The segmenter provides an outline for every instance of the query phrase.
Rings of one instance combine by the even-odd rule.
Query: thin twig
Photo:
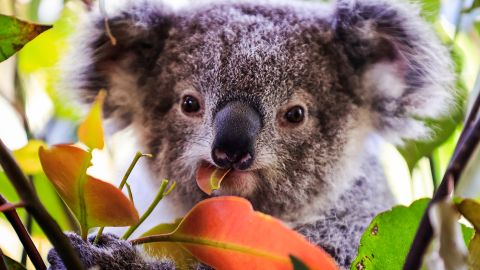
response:
[[[130,186],[127,182],[126,185],[127,191],[130,201],[131,201],[133,205],[135,205],[132,191]]]
[[[150,154],[142,154],[142,153],[138,151],[135,155],[134,158],[128,168],[124,175],[120,184],[119,185],[119,189],[123,189],[123,188],[127,182],[128,179],[132,171],[136,165],[138,161],[141,157],[145,157],[152,158],[152,155]]]
[[[7,219],[10,223],[18,236],[23,246],[26,253],[37,270],[45,270],[46,268],[42,258],[32,240],[28,232],[24,226],[14,207],[13,209],[7,210],[3,212]],[[8,203],[3,196],[0,195],[0,206],[8,205],[12,206],[13,204]]]
[[[33,219],[31,214],[27,212],[27,214],[25,220],[25,227],[29,234],[31,234],[33,229]],[[27,261],[27,253],[25,247],[22,252],[21,263],[24,265],[26,265]],[[31,175],[29,175],[27,176],[34,192],[36,192],[33,180],[33,176]],[[25,121],[25,123],[29,123],[27,122]]]
[[[163,179],[160,189],[156,196],[154,200],[148,208],[146,212],[141,216],[140,220],[137,224],[130,227],[129,228],[122,237],[122,239],[128,239],[131,235],[148,217],[153,211],[158,204],[163,198],[165,195],[165,191],[168,184],[168,180]]]
[[[12,210],[19,208],[21,208],[25,207],[26,204],[23,202],[22,202],[14,204],[8,203],[1,205],[0,206],[0,212],[4,212]]]
[[[127,183],[127,181],[132,171],[141,157],[146,157],[150,158],[154,157],[150,154],[142,154],[139,150],[135,155],[133,159],[123,177],[119,185],[119,189],[122,190],[125,185],[127,184],[127,189],[129,193],[130,200],[131,200],[133,204],[133,197],[131,193],[130,187]],[[103,233],[105,227],[100,227],[94,240],[93,244],[99,243],[98,242],[100,237]]]
[[[5,173],[16,190],[21,199],[27,204],[26,209],[35,219],[58,253],[68,270],[69,269],[85,269],[69,240],[63,233],[57,222],[51,217],[42,204],[23,173],[2,140],[0,138],[0,164],[3,168]]]
[[[451,183],[453,180],[453,187],[456,186],[465,167],[476,148],[480,139],[480,121],[471,120],[473,124],[467,123],[472,127],[465,126],[460,137],[464,138],[458,142],[452,158],[448,166],[441,183],[438,188],[423,215],[413,242],[406,259],[403,270],[416,270],[420,268],[423,256],[427,247],[431,240],[432,234],[432,226],[431,226],[428,214],[430,207],[435,203],[448,197],[452,191]],[[470,114],[476,114],[478,107],[474,107]],[[474,104],[480,104],[479,102],[477,102],[480,97],[478,97]],[[468,119],[476,119],[469,116]]]
[[[112,33],[109,25],[107,12],[105,6],[105,1],[103,0],[99,0],[99,5],[100,11],[102,15],[104,18],[104,24],[107,35],[109,38],[112,45],[115,46],[117,42],[117,41],[113,34]]]

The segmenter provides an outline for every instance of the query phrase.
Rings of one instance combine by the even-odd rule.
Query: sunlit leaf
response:
[[[24,173],[31,175],[43,172],[38,155],[39,148],[42,146],[46,146],[45,142],[38,140],[30,140],[25,146],[19,149],[15,150],[12,154]]]
[[[478,232],[477,232],[474,237],[471,241],[469,247],[468,246],[469,252],[469,263],[470,269],[475,270],[476,270],[480,269],[480,233]]]
[[[193,256],[178,243],[164,242],[156,242],[154,243],[148,243],[142,246],[144,249],[150,256],[158,258],[167,257],[175,261],[177,267],[181,269],[188,269],[196,260]],[[174,223],[162,224],[155,227],[143,234],[142,236],[145,236],[161,234],[165,234],[173,232],[178,226],[182,219],[177,219]]]
[[[117,188],[109,183],[97,179],[86,174],[86,169],[90,166],[91,154],[87,151],[72,145],[57,145],[47,149],[41,147],[39,153],[42,166],[46,174],[55,187],[57,191],[78,219],[83,229],[102,226],[125,226],[135,224],[139,219],[138,214],[130,200]]]
[[[26,270],[26,267],[21,264],[18,262],[5,255],[3,255],[2,258],[4,263],[7,268],[7,270]]]
[[[27,43],[43,32],[51,28],[50,26],[40,25],[35,24],[23,21],[11,16],[0,15],[0,62],[7,59],[21,49]]]
[[[391,210],[377,215],[372,221],[362,236],[357,256],[351,266],[350,270],[363,270],[376,269],[393,270],[402,269],[403,264],[414,237],[421,218],[428,204],[429,199],[421,199],[412,203],[409,207],[401,206],[396,206]]]
[[[477,201],[473,199],[464,199],[457,203],[457,207],[460,212],[474,227],[476,231],[480,231],[480,202]]]
[[[91,149],[96,149],[94,148],[102,149],[104,146],[104,132],[102,124],[102,115],[103,104],[106,94],[105,90],[100,91],[87,116],[83,122],[80,125],[78,129],[78,137],[79,141],[83,143]]]
[[[338,269],[333,260],[326,252],[310,243],[299,234],[287,227],[277,219],[259,212],[255,212],[248,201],[239,197],[230,197],[224,196],[207,199],[199,203],[191,210],[173,233],[160,236],[162,241],[179,243],[199,260],[219,270],[226,269],[292,269],[290,255],[294,256],[303,262],[311,269],[325,270],[332,269]]]

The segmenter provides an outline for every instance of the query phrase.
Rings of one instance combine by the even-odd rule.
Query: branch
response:
[[[2,211],[14,229],[20,240],[28,256],[37,270],[45,270],[46,268],[42,258],[32,240],[28,232],[24,226],[16,211],[14,207],[11,207],[16,205],[8,203],[3,196],[0,195],[0,208],[5,207],[6,210]],[[10,206],[10,209],[7,207]]]
[[[461,175],[471,156],[475,151],[480,139],[480,121],[475,121],[480,107],[480,96],[478,96],[470,113],[466,121],[465,125],[450,162],[447,168],[441,183],[438,188],[423,215],[413,242],[406,259],[403,269],[406,270],[416,270],[420,268],[425,251],[431,240],[432,236],[432,227],[430,222],[428,213],[432,205],[439,201],[444,199],[452,193],[452,180],[454,188],[457,184]]]
[[[0,164],[3,168],[5,173],[16,190],[21,199],[27,204],[26,209],[35,219],[58,253],[68,270],[69,269],[85,269],[69,240],[63,233],[57,222],[51,217],[42,204],[23,173],[0,138]]]

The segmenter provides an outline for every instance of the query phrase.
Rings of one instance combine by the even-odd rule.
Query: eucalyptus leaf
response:
[[[43,32],[51,28],[51,26],[39,25],[23,21],[11,16],[0,15],[0,25],[3,27],[0,27],[0,62],[7,59],[18,51],[30,41]]]
[[[350,270],[368,270],[372,269],[393,270],[402,269],[403,264],[414,237],[421,218],[428,204],[429,199],[421,199],[412,203],[409,207],[401,206],[397,206],[388,211],[381,213],[374,218],[362,236],[357,256],[351,266]]]
[[[20,263],[5,255],[3,255],[3,261],[7,269],[8,270],[26,270],[26,267],[21,264]]]

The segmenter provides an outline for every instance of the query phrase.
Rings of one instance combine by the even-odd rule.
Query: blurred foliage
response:
[[[65,7],[60,16],[51,29],[28,44],[18,55],[18,69],[21,75],[25,77],[32,76],[41,76],[45,82],[43,86],[51,99],[54,106],[54,117],[64,118],[74,120],[80,120],[80,115],[79,110],[74,105],[62,88],[62,83],[60,80],[60,75],[62,71],[60,60],[62,56],[69,48],[69,37],[75,28],[79,12],[83,9],[78,4],[70,3]]]

